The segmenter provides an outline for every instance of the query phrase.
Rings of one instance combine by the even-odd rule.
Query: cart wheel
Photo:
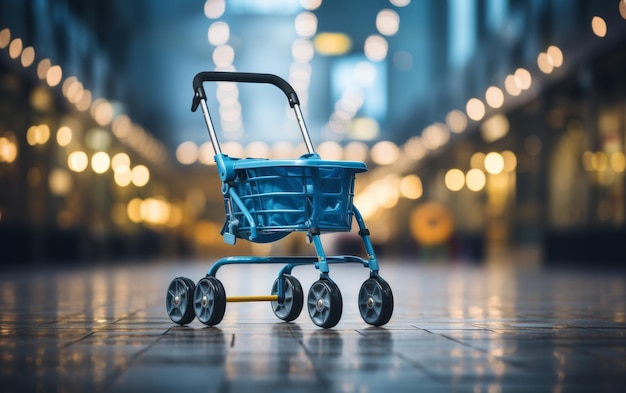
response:
[[[301,313],[303,306],[303,291],[300,282],[293,276],[286,274],[283,277],[285,285],[284,290],[284,300],[281,304],[277,301],[272,301],[271,305],[274,313],[278,318],[288,322],[296,319]],[[277,278],[274,282],[272,287],[271,294],[278,294],[278,286],[281,278]]]
[[[309,291],[307,301],[309,314],[313,322],[318,326],[325,328],[330,328],[336,325],[340,320],[342,312],[342,300],[341,293],[337,285],[328,279],[321,279],[313,283]]]
[[[192,299],[195,287],[195,285],[192,280],[184,277],[177,277],[171,281],[168,287],[166,297],[166,308],[168,315],[172,321],[180,325],[185,325],[191,322],[195,318],[193,307]]]
[[[226,304],[226,297],[224,288],[221,282],[216,277],[208,276],[199,280],[194,290],[193,305],[195,314],[199,321],[208,326],[213,326],[219,323],[224,316]]]
[[[366,323],[375,326],[381,326],[385,324],[390,320],[393,310],[393,296],[391,288],[386,281],[379,277],[371,277],[364,282],[360,289],[358,297],[358,304],[361,316]]]

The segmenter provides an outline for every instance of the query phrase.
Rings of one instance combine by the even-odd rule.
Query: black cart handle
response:
[[[272,74],[258,73],[234,72],[224,72],[208,71],[197,73],[193,80],[194,96],[191,110],[195,112],[199,104],[202,99],[206,100],[206,94],[203,85],[204,82],[236,82],[259,83],[266,83],[275,85],[282,90],[287,97],[291,108],[299,104],[299,100],[295,91],[291,85],[281,77]]]

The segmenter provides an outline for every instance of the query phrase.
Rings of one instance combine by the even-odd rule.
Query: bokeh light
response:
[[[454,168],[447,171],[445,175],[444,181],[447,188],[452,191],[458,191],[462,189],[465,183],[465,175],[460,169]]]

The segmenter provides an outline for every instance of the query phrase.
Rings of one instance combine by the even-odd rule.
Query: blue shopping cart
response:
[[[293,321],[300,315],[305,300],[301,284],[291,273],[296,266],[312,265],[320,271],[320,279],[312,284],[306,299],[310,319],[321,328],[331,328],[339,322],[343,307],[341,291],[329,276],[329,264],[358,263],[370,269],[370,276],[361,286],[358,296],[358,305],[363,321],[374,326],[384,325],[390,320],[393,310],[393,295],[389,284],[379,276],[379,268],[368,230],[360,213],[353,204],[355,174],[368,171],[363,162],[335,161],[324,160],[315,152],[305,125],[296,92],[289,83],[276,75],[268,74],[233,72],[201,72],[195,76],[193,82],[194,93],[192,112],[201,107],[214,151],[224,202],[226,219],[222,232],[225,243],[234,244],[239,239],[260,243],[274,242],[295,231],[305,232],[309,241],[313,244],[317,256],[264,257],[250,256],[225,257],[215,262],[204,277],[196,283],[185,277],[174,278],[168,286],[166,297],[166,309],[171,321],[181,325],[189,324],[195,317],[206,326],[218,325],[224,317],[227,302],[270,301],[274,313],[280,320]],[[308,153],[296,159],[282,159],[278,160],[230,157],[222,152],[210,117],[203,82],[240,82],[273,84],[282,90],[295,113]],[[226,296],[225,288],[216,275],[221,266],[236,264],[283,264],[268,296]],[[357,221],[368,259],[355,256],[326,256],[319,236],[324,233],[347,232],[351,230],[353,218]]]

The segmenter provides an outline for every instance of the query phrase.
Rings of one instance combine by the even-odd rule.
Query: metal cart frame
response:
[[[353,203],[355,174],[367,171],[366,164],[359,162],[322,160],[315,151],[305,124],[296,92],[289,83],[276,75],[268,74],[233,72],[200,72],[193,79],[194,96],[191,111],[201,108],[213,147],[224,200],[226,219],[222,232],[225,243],[234,244],[238,238],[259,243],[274,242],[295,231],[306,232],[308,241],[315,247],[316,256],[265,257],[249,256],[236,256],[219,259],[197,283],[185,277],[177,277],[169,284],[166,295],[166,309],[171,321],[181,325],[189,324],[196,316],[204,325],[213,326],[221,322],[227,302],[269,301],[276,316],[285,321],[292,321],[299,316],[305,300],[301,285],[291,272],[296,266],[312,265],[320,271],[320,279],[311,286],[306,301],[310,317],[315,324],[324,328],[331,328],[339,322],[343,308],[341,292],[330,276],[329,264],[356,263],[370,269],[370,276],[361,286],[358,297],[359,310],[365,322],[375,326],[385,325],[390,319],[393,311],[393,295],[389,284],[379,276],[379,267],[369,233],[362,216]],[[295,114],[308,153],[297,159],[277,160],[250,158],[242,159],[230,157],[222,152],[210,115],[203,82],[236,82],[272,84],[282,90]],[[222,266],[236,264],[284,264],[272,287],[270,295],[252,296],[226,296],[224,285],[215,277]],[[355,256],[326,256],[320,237],[322,233],[350,232],[353,218],[356,220],[368,259]]]

